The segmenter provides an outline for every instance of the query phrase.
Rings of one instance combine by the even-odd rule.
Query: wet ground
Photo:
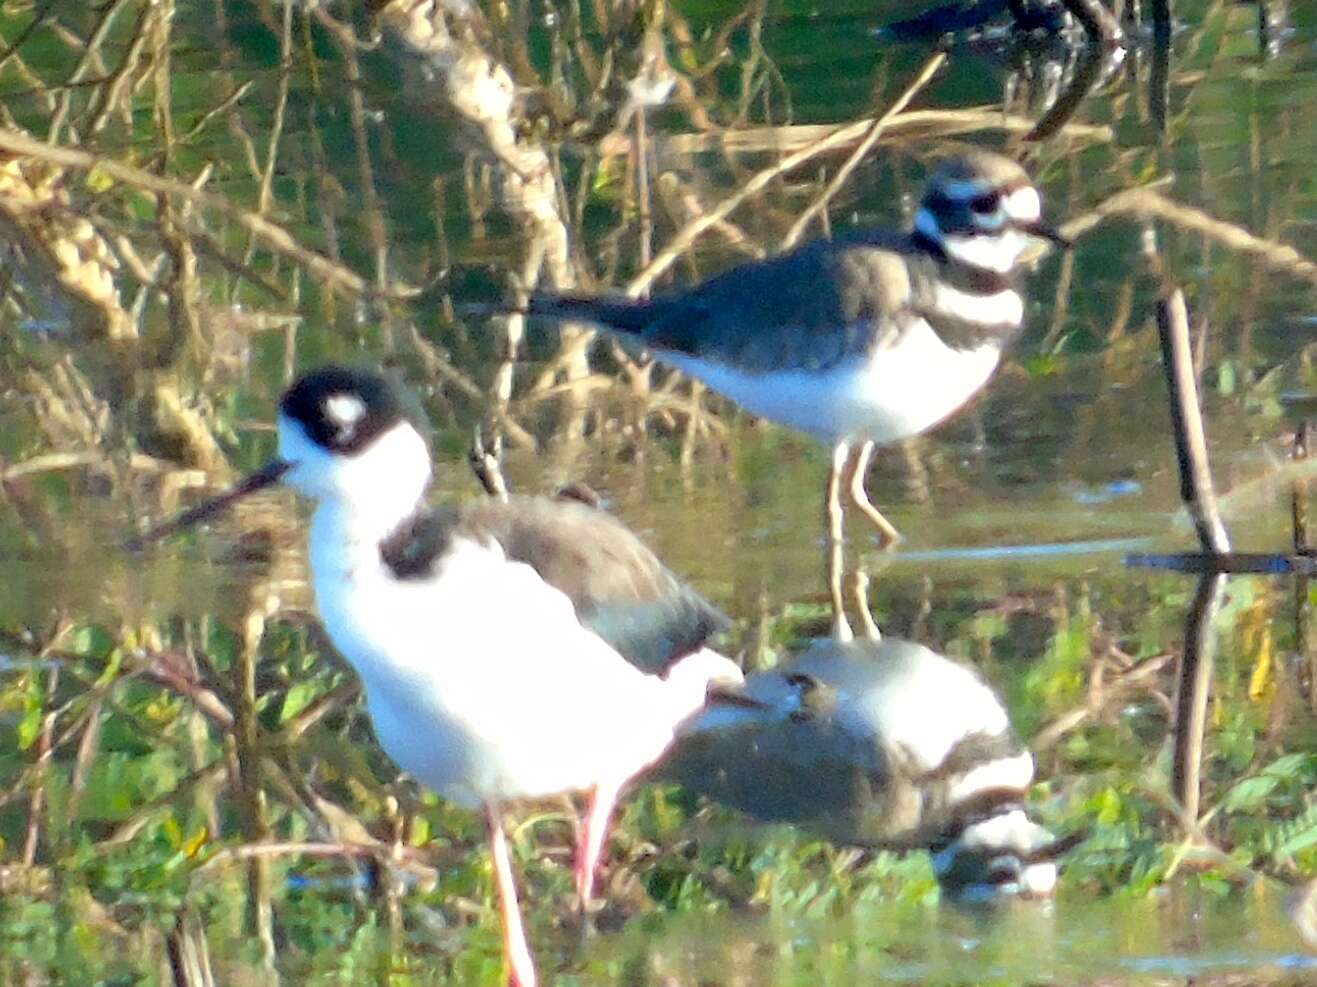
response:
[[[377,46],[362,12],[229,4],[212,17],[121,2],[102,11],[9,9],[0,15],[7,128],[134,167],[119,174],[82,159],[46,160],[12,180],[62,191],[20,222],[8,211],[0,418],[0,628],[0,867],[0,978],[12,983],[165,982],[168,949],[208,950],[219,982],[498,982],[498,935],[475,821],[398,786],[353,704],[352,679],[309,629],[296,512],[280,498],[142,557],[121,551],[124,535],[269,452],[272,403],[293,372],[332,358],[391,365],[420,390],[434,424],[439,498],[478,496],[465,456],[476,423],[503,429],[510,483],[531,492],[579,479],[739,623],[733,641],[750,665],[771,663],[828,625],[820,496],[827,451],[602,344],[584,358],[554,332],[532,327],[509,366],[502,322],[460,316],[462,302],[504,297],[536,241],[530,224],[507,203],[486,149],[415,63],[406,35],[387,25]],[[598,933],[582,937],[566,904],[568,831],[556,809],[518,834],[533,935],[549,983],[1317,983],[1317,960],[1300,935],[1304,884],[1317,874],[1317,659],[1307,585],[1265,577],[1232,578],[1219,617],[1195,828],[1170,800],[1176,678],[1193,578],[1125,567],[1127,552],[1191,549],[1194,533],[1181,506],[1153,308],[1164,282],[1185,289],[1223,518],[1238,550],[1289,551],[1294,490],[1316,467],[1290,461],[1298,426],[1287,396],[1315,388],[1317,225],[1317,16],[1301,2],[1264,38],[1254,4],[1178,3],[1164,91],[1149,30],[1133,28],[1130,52],[1045,141],[1024,139],[1079,68],[1073,50],[993,29],[958,41],[910,108],[944,114],[890,127],[826,204],[827,227],[907,223],[930,158],[965,143],[1004,149],[1025,161],[1057,221],[1095,216],[1068,257],[1046,256],[1029,279],[1028,330],[983,396],[935,432],[875,457],[869,491],[907,537],[895,553],[878,552],[857,522],[848,547],[870,577],[866,599],[882,628],[975,664],[999,692],[1039,763],[1035,808],[1058,832],[1093,831],[1064,868],[1057,902],[979,915],[940,906],[926,859],[859,853],[702,806],[669,788],[647,788],[624,810]],[[494,10],[474,38],[517,77],[521,140],[551,148],[575,278],[602,291],[626,285],[689,223],[830,126],[875,117],[909,86],[933,51],[873,34],[908,3],[674,4],[665,19],[600,27],[599,14],[532,4]],[[776,178],[657,276],[657,286],[686,283],[779,243],[855,151],[854,139]],[[66,221],[86,214],[116,259],[117,303],[91,299],[96,318],[39,290],[41,245],[77,238]],[[628,79],[639,70],[645,23],[688,88],[646,114],[643,171],[619,86],[596,74],[605,54]],[[398,832],[427,873],[419,885],[375,880],[379,865],[279,852],[252,866],[240,848],[260,843],[388,844]],[[1145,185],[1167,205],[1154,219],[1112,198]],[[277,243],[251,216],[278,224],[329,267]],[[204,188],[205,202],[171,189],[162,207],[151,175]],[[102,322],[116,304],[139,329],[117,334]]]

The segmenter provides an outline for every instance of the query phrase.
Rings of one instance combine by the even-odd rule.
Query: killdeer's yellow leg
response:
[[[900,533],[870,501],[865,486],[868,465],[875,445],[873,441],[866,441],[857,450],[849,465],[849,473],[847,479],[851,501],[877,529],[879,534],[879,547],[884,549],[892,547],[902,539]]]
[[[852,574],[851,583],[851,588],[854,604],[860,620],[864,637],[872,641],[880,641],[882,637],[881,631],[872,615],[867,595],[869,583],[869,577],[863,567],[857,567]]]
[[[827,579],[834,613],[833,634],[836,639],[843,642],[853,640],[853,634],[846,617],[842,585],[844,570],[844,516],[841,494],[843,478],[850,456],[850,445],[842,441],[834,447],[826,494],[826,510],[828,530],[827,549]]]

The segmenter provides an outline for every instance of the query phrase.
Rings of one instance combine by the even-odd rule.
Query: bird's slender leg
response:
[[[495,874],[502,923],[504,955],[509,987],[536,987],[536,975],[522,920],[508,848],[498,804],[491,802],[484,805]]]
[[[853,573],[851,585],[855,607],[859,617],[863,633],[866,638],[873,641],[880,641],[882,636],[881,631],[872,615],[867,594],[869,579],[867,572],[861,567],[857,567]]]
[[[872,441],[866,441],[859,448],[850,463],[850,469],[847,481],[851,501],[879,531],[879,548],[890,548],[900,541],[901,535],[897,530],[870,501],[865,488],[865,482],[869,462],[875,446]]]
[[[849,641],[854,638],[846,616],[842,588],[844,569],[844,515],[841,500],[842,479],[850,453],[849,443],[841,442],[834,447],[826,495],[826,517],[828,530],[826,572],[834,613],[833,635],[839,641]]]
[[[610,783],[596,785],[589,794],[587,809],[578,840],[574,865],[576,887],[581,907],[584,911],[591,901],[594,883],[602,853],[610,817],[619,792],[619,786]]]
[[[503,434],[501,430],[494,431],[492,437],[487,440],[483,426],[478,425],[474,431],[472,446],[469,453],[469,462],[476,477],[489,495],[505,502],[509,500],[509,490],[503,470]]]

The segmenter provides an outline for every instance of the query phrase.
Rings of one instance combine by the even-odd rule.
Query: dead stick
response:
[[[1176,289],[1158,301],[1157,316],[1164,369],[1170,394],[1170,410],[1181,483],[1181,496],[1194,522],[1200,543],[1205,552],[1219,554],[1230,552],[1230,542],[1217,506],[1207,453],[1206,441],[1189,336],[1187,311],[1182,290]]]
[[[1196,822],[1199,816],[1203,740],[1217,638],[1211,625],[1221,606],[1227,575],[1200,576],[1193,602],[1187,615],[1183,657],[1180,663],[1179,678],[1175,703],[1172,793],[1182,806],[1186,820]]]
[[[1293,547],[1296,554],[1307,555],[1311,552],[1308,535],[1308,483],[1306,479],[1295,479],[1291,491],[1291,514]],[[1294,443],[1292,448],[1291,459],[1296,462],[1307,459],[1309,454],[1309,421],[1301,420],[1296,427]]]

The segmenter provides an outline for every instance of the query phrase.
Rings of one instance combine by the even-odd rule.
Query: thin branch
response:
[[[396,282],[384,288],[375,288],[353,271],[300,244],[287,229],[255,213],[235,207],[222,197],[196,189],[186,183],[150,173],[116,160],[76,149],[51,145],[12,130],[0,128],[0,150],[26,156],[85,171],[96,171],[132,187],[179,198],[203,208],[224,214],[257,237],[272,251],[288,256],[320,278],[330,287],[347,293],[398,300],[415,297],[420,292],[416,288]]]
[[[1255,235],[1242,227],[1219,219],[1200,209],[1167,199],[1151,185],[1117,192],[1089,212],[1064,224],[1061,231],[1069,238],[1074,240],[1096,226],[1106,217],[1121,214],[1165,220],[1181,228],[1199,233],[1239,252],[1253,255],[1269,266],[1317,284],[1317,264],[1302,255],[1292,246]]]
[[[783,241],[783,250],[788,249],[799,241],[811,221],[826,208],[830,201],[847,181],[854,170],[882,135],[890,121],[904,110],[913,98],[923,89],[946,60],[946,53],[940,51],[927,61],[915,79],[884,114],[874,121],[868,133],[833,177],[824,191],[801,215],[793,224]]]
[[[1170,396],[1170,410],[1180,477],[1181,496],[1194,522],[1201,546],[1205,552],[1220,554],[1230,551],[1229,538],[1221,518],[1215,495],[1208,457],[1205,433],[1193,362],[1187,312],[1182,290],[1177,289],[1158,301],[1157,314],[1164,369]]]
[[[1186,621],[1185,639],[1175,703],[1172,779],[1172,794],[1183,807],[1186,819],[1197,820],[1199,813],[1204,733],[1217,639],[1212,622],[1222,606],[1227,575],[1201,576]]]
[[[635,276],[626,286],[625,294],[630,297],[637,297],[647,292],[655,281],[696,241],[701,234],[724,220],[744,202],[764,189],[779,176],[796,168],[815,157],[850,141],[852,128],[848,127],[837,130],[797,152],[756,173],[736,192],[729,196],[708,212],[694,219],[678,232],[648,266]],[[935,70],[940,61],[935,59],[925,68],[925,72]],[[865,122],[864,130],[874,125],[870,122]]]
[[[1204,574],[1222,573],[1228,574],[1283,575],[1317,576],[1317,557],[1305,554],[1294,555],[1236,552],[1201,552],[1168,554],[1132,553],[1125,557],[1125,565],[1133,567],[1158,569],[1174,572]]]

